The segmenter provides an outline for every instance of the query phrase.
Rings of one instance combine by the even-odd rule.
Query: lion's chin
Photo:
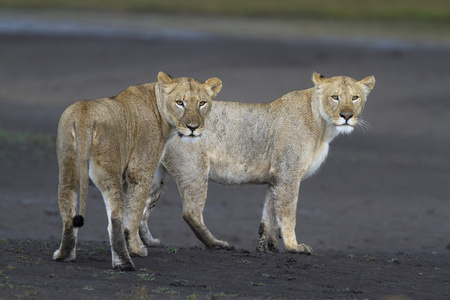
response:
[[[188,135],[190,136],[182,135],[181,134],[180,139],[181,141],[185,143],[195,143],[200,140],[199,137],[200,136]]]
[[[344,125],[342,125],[336,126],[336,129],[339,134],[349,134],[353,131],[354,127],[350,125],[346,124]]]

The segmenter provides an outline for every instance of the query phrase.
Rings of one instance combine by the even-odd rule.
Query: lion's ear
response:
[[[358,83],[360,83],[367,87],[370,90],[368,91],[372,90],[375,84],[375,77],[373,76],[369,76],[363,79]]]
[[[315,85],[319,85],[326,79],[327,79],[326,77],[314,71],[313,70],[312,80]]]
[[[158,80],[160,84],[169,84],[173,83],[173,80],[171,76],[163,72],[159,72],[158,75]]]
[[[204,84],[204,85],[212,99],[214,99],[221,90],[222,86],[222,81],[218,78],[211,78],[207,80],[206,80]]]
[[[163,72],[159,72],[158,75],[158,81],[163,91],[167,94],[171,92],[175,87],[175,83],[170,75],[167,74]]]

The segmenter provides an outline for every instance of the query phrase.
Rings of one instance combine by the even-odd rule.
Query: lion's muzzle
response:
[[[202,132],[203,132],[203,128],[199,125],[186,124],[184,128],[179,128],[178,131],[180,137],[197,137],[201,136]]]

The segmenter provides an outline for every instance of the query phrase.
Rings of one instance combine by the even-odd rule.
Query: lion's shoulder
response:
[[[121,101],[127,102],[127,100],[134,100],[132,101],[140,100],[153,99],[156,97],[155,94],[155,89],[156,83],[145,83],[145,84],[130,86],[116,96],[112,97],[113,99]]]

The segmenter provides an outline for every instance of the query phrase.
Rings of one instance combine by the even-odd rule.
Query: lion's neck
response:
[[[315,124],[309,128],[315,132],[310,135],[318,137],[316,141],[315,140],[315,145],[308,170],[304,176],[304,178],[308,177],[316,172],[320,167],[325,160],[328,154],[330,141],[331,142],[339,133],[335,125],[328,120],[324,118],[320,110],[320,104],[317,98],[314,97],[314,93],[311,98],[311,114],[312,118],[311,122]]]

